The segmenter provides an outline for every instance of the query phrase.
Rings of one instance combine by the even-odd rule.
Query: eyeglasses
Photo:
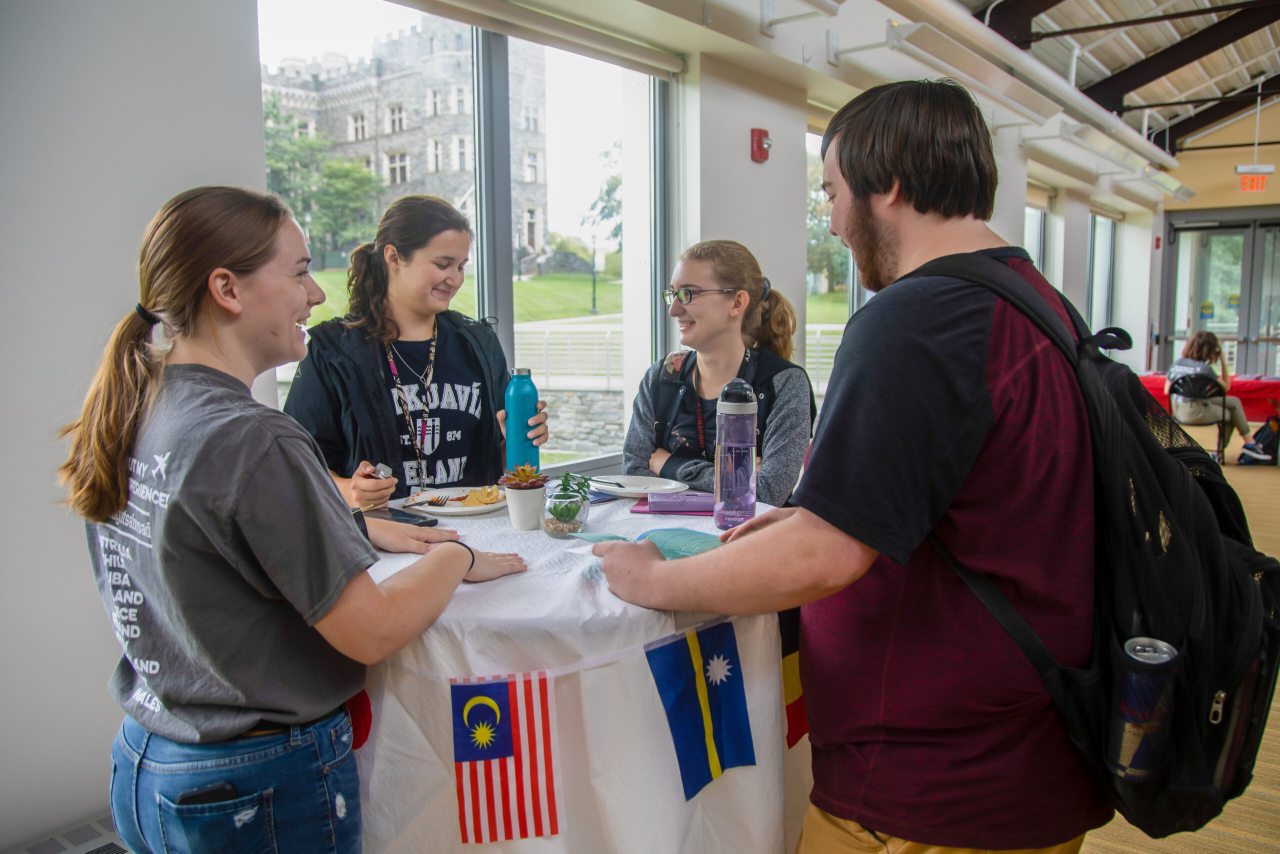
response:
[[[734,293],[740,289],[734,288],[704,289],[698,289],[687,287],[675,289],[664,289],[661,294],[665,304],[670,306],[673,301],[686,305],[698,296],[709,293]]]

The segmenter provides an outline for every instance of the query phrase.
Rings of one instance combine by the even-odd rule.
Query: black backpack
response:
[[[1242,465],[1266,465],[1273,466],[1280,463],[1277,458],[1280,454],[1280,417],[1270,415],[1253,435],[1253,441],[1260,447],[1262,451],[1270,456],[1270,460],[1260,460],[1242,453],[1238,457],[1237,464]]]
[[[1254,550],[1242,506],[1218,467],[1153,398],[1130,369],[1100,352],[1132,346],[1128,333],[1113,327],[1094,334],[1064,297],[1079,343],[1036,290],[1009,266],[984,256],[966,255],[936,259],[913,273],[962,279],[991,289],[1034,322],[1073,364],[1088,414],[1094,458],[1096,530],[1094,637],[1090,661],[1084,669],[1062,667],[989,578],[964,568],[933,534],[929,539],[1017,643],[1040,674],[1064,720],[1068,735],[1118,811],[1131,823],[1155,838],[1202,827],[1249,784],[1274,693],[1280,647],[1280,563]],[[1133,671],[1122,645],[1133,637],[1158,638],[1178,650],[1160,703],[1164,745],[1151,761],[1146,780],[1113,769],[1108,741],[1133,715],[1126,680]]]
[[[675,351],[664,358],[662,366],[653,376],[650,392],[654,415],[655,447],[664,448],[687,389],[689,376],[696,359],[696,351]],[[749,351],[751,355],[750,363],[742,378],[751,385],[757,398],[756,439],[757,456],[763,456],[765,426],[775,397],[772,379],[780,371],[798,366],[767,350],[754,348]],[[816,403],[811,383],[809,383],[810,427],[816,419]],[[673,357],[684,355],[678,370],[669,370],[668,366]]]

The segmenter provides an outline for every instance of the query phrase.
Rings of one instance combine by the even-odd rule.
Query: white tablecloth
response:
[[[441,618],[419,639],[370,671],[368,686],[375,718],[369,742],[359,751],[365,848],[369,853],[486,850],[507,852],[658,853],[781,852],[794,841],[794,822],[806,799],[807,740],[785,756],[791,797],[784,796],[784,721],[776,618],[772,615],[734,619],[757,764],[729,769],[686,803],[670,731],[642,646],[696,625],[709,616],[652,611],[627,604],[611,594],[587,543],[512,530],[505,509],[486,515],[441,519],[476,549],[519,552],[530,566],[526,573],[483,584],[461,586]],[[460,843],[449,678],[482,677],[560,668],[554,683],[558,745],[560,835],[475,846]],[[630,514],[630,499],[592,506],[587,530],[629,536],[657,527],[683,527],[714,532],[710,517]],[[413,559],[389,555],[369,570],[380,581]]]

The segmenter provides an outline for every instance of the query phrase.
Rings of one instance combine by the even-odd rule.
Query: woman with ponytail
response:
[[[88,393],[81,416],[64,430],[72,447],[60,473],[74,510],[86,518],[95,581],[123,651],[109,688],[127,715],[112,746],[111,805],[116,829],[132,851],[360,851],[360,806],[352,721],[343,704],[362,689],[366,665],[383,659],[430,626],[461,580],[483,581],[523,569],[518,556],[476,553],[453,537],[388,521],[368,520],[367,538],[330,478],[314,440],[290,417],[254,401],[249,388],[255,377],[305,354],[303,323],[325,296],[309,273],[309,252],[302,232],[280,199],[230,187],[203,187],[180,194],[161,207],[145,233],[139,260],[140,300],[116,327]],[[370,543],[380,549],[425,554],[379,587],[364,570],[378,558]]]
[[[640,475],[653,474],[684,482],[702,491],[713,491],[716,406],[722,386],[737,376],[747,381],[756,390],[758,446],[761,458],[756,491],[762,502],[780,506],[790,495],[799,477],[817,408],[805,369],[789,361],[797,321],[790,303],[764,277],[754,256],[741,243],[725,240],[700,242],[685,251],[663,296],[679,328],[680,343],[693,350],[673,352],[648,370],[633,404],[633,415],[624,446],[625,473]]]
[[[448,308],[462,284],[473,238],[466,218],[441,198],[413,194],[397,199],[381,217],[375,240],[354,250],[348,275],[349,315],[312,328],[307,357],[299,366],[284,408],[316,438],[332,475],[351,506],[369,507],[433,486],[487,485],[496,483],[504,468],[506,361],[493,328]],[[538,446],[547,439],[545,404],[539,402],[539,411],[523,428]],[[389,465],[395,476],[380,479],[374,471],[377,463]]]

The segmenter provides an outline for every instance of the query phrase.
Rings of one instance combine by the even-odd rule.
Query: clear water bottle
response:
[[[519,368],[512,370],[512,376],[505,392],[506,428],[506,471],[512,471],[521,465],[531,465],[535,470],[540,469],[538,448],[527,435],[530,429],[527,421],[537,413],[538,393],[531,378],[530,369]]]
[[[724,386],[717,402],[714,507],[713,514],[716,527],[727,530],[755,516],[756,492],[756,470],[755,466],[757,402],[752,387],[740,378],[735,378]]]

